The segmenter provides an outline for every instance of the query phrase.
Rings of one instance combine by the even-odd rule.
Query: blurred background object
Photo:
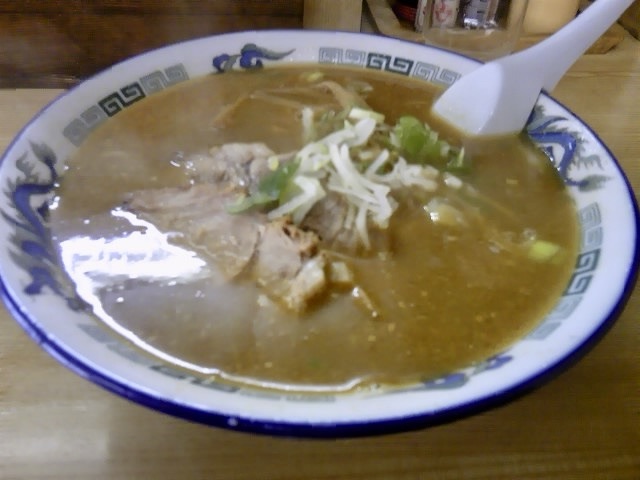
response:
[[[399,19],[413,24],[416,22],[417,10],[420,3],[419,0],[398,0],[393,4],[392,8],[395,14]]]
[[[406,4],[412,0],[365,0],[366,8],[363,15],[364,21],[362,26],[370,26],[368,31],[416,42],[423,43],[422,32],[414,30],[420,25],[420,7],[427,5],[427,0],[419,0],[415,25],[411,21],[396,13],[398,3]],[[573,10],[573,4],[575,0],[555,0],[551,2],[546,0],[529,0],[529,5],[538,2],[547,4],[552,3],[556,8],[546,11],[546,15],[551,18],[543,20],[544,25],[537,27],[538,31],[546,30],[550,33],[532,33],[524,30],[516,46],[516,51],[534,45],[571,20],[578,12]],[[625,29],[638,39],[640,28],[640,0],[636,0],[634,4],[624,13],[618,24],[614,25],[592,45],[586,53],[591,54],[605,54],[621,43],[628,34]],[[581,0],[579,10],[586,9],[591,2],[587,0]],[[536,25],[531,25],[530,17],[528,30],[536,30]],[[538,10],[541,14],[545,14],[545,9],[539,9],[533,6],[534,10]]]
[[[422,0],[418,5],[416,29],[421,30],[426,43],[446,48],[483,60],[489,60],[509,54],[514,50],[520,37],[527,6],[529,0]]]

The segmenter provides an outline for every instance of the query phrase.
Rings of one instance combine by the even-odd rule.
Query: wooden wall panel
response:
[[[160,13],[173,14],[177,13],[208,14],[226,16],[239,15],[258,16],[262,15],[273,16],[286,16],[302,14],[302,2],[294,0],[20,0],[1,0],[0,5],[0,13],[58,13],[62,10],[71,13],[91,12],[96,13]]]
[[[67,86],[116,62],[132,55],[170,43],[217,33],[253,29],[282,28],[302,28],[303,0],[166,0],[162,1],[86,0],[26,0],[20,1],[0,0],[0,88],[19,87]]]

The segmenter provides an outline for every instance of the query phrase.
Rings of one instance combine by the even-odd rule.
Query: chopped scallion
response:
[[[256,191],[250,195],[241,198],[235,202],[227,205],[226,210],[230,213],[240,213],[258,206],[266,205],[277,201],[281,201],[298,167],[298,161],[292,161],[287,163],[279,164],[276,169],[264,176],[260,182]]]
[[[547,262],[551,260],[560,252],[561,248],[560,246],[554,243],[542,240],[535,240],[531,245],[528,250],[528,257],[533,260],[540,262]]]
[[[453,147],[446,141],[439,139],[439,134],[414,116],[404,116],[399,118],[394,128],[391,140],[399,149],[410,163],[429,164],[446,171],[461,172],[468,169],[469,165],[464,153],[464,149],[458,149]]]

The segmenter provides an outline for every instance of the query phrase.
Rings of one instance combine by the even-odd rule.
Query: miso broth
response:
[[[81,296],[90,304],[99,322],[134,341],[138,347],[175,365],[219,380],[279,389],[340,391],[382,384],[397,385],[428,379],[477,362],[496,354],[536,326],[561,295],[573,267],[577,245],[576,212],[569,195],[550,162],[524,135],[484,140],[462,138],[427,116],[436,89],[425,83],[381,72],[318,66],[276,67],[257,72],[231,72],[189,81],[142,100],[118,114],[92,133],[69,161],[51,210],[51,226],[63,261]],[[157,192],[165,196],[152,207],[182,200],[182,194],[199,188],[189,162],[206,162],[211,148],[232,143],[262,143],[277,155],[299,151],[308,140],[298,105],[322,102],[323,94],[338,104],[318,115],[324,120],[344,108],[338,96],[324,88],[318,97],[305,90],[316,77],[356,94],[391,125],[406,114],[427,122],[451,145],[463,146],[471,167],[453,174],[438,172],[438,179],[448,179],[429,192],[399,191],[394,194],[394,211],[380,244],[374,232],[369,249],[337,250],[320,237],[319,247],[333,267],[347,265],[351,283],[337,280],[296,309],[283,307],[259,281],[241,269],[231,280],[219,272],[218,255],[211,246],[226,243],[210,232],[180,231],[185,224],[193,229],[212,224],[207,212],[225,216],[224,208],[199,200],[198,206],[180,205],[189,222],[135,207],[131,192]],[[439,215],[427,206],[434,197],[448,205]],[[553,254],[531,254],[538,242]],[[251,233],[239,234],[234,241],[249,242]],[[254,250],[243,265],[256,264]],[[245,211],[228,215],[263,215]]]

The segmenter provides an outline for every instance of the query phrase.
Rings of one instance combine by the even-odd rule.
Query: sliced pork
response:
[[[134,192],[129,195],[126,208],[142,216],[163,231],[179,233],[191,245],[204,251],[228,281],[239,277],[250,278],[263,288],[267,295],[293,312],[303,312],[312,300],[327,288],[326,264],[326,254],[319,251],[320,238],[314,232],[302,230],[287,219],[268,221],[264,214],[250,212],[240,215],[229,214],[224,207],[235,197],[227,191],[221,191],[214,185],[203,183],[187,189],[171,188]]]
[[[205,155],[195,155],[188,158],[184,163],[187,174],[195,183],[207,183],[231,185],[235,187],[252,191],[263,176],[269,171],[268,162],[269,158],[274,157],[275,153],[263,143],[230,143],[220,146],[214,147]]]
[[[193,186],[187,189],[173,188],[140,191],[131,193],[127,202],[127,208],[142,215],[162,231],[180,233],[188,243],[206,251],[226,279],[234,279],[244,271],[251,260],[257,247],[261,229],[265,220],[264,216],[258,214],[234,215],[226,213],[225,206],[235,198],[234,194],[224,191],[219,191],[215,185],[205,183]]]
[[[302,227],[318,233],[325,248],[348,254],[364,253],[356,228],[346,228],[350,213],[348,203],[342,196],[330,191],[323,199],[317,202],[302,221]],[[371,251],[378,252],[389,251],[391,242],[388,230],[370,228],[369,235],[372,246]]]
[[[301,230],[287,219],[278,219],[264,225],[257,251],[257,256],[254,267],[254,275],[258,283],[273,297],[281,299],[289,309],[298,312],[303,311],[311,299],[323,291],[327,286],[325,253],[318,253],[319,238],[314,232]]]

